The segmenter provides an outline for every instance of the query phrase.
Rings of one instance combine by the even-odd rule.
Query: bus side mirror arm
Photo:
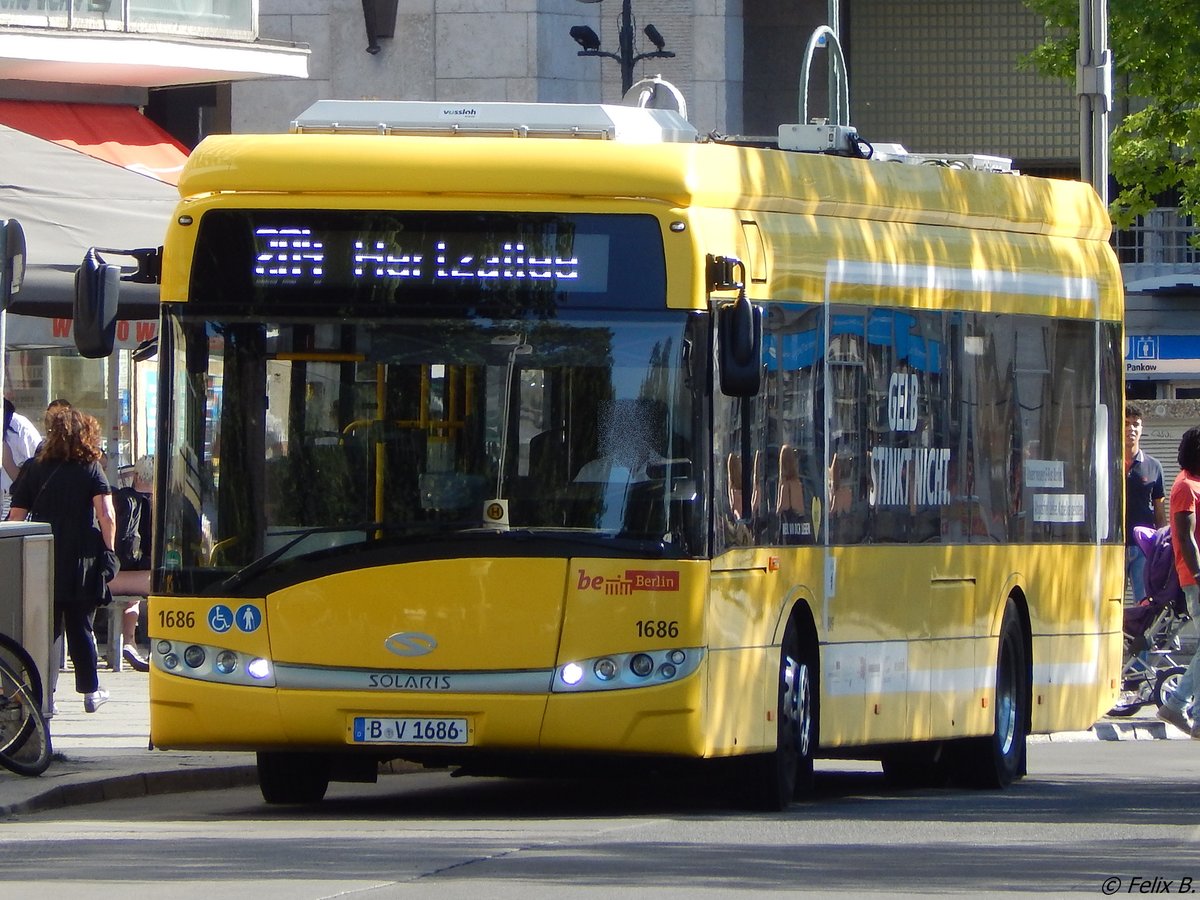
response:
[[[122,281],[151,284],[161,283],[162,265],[162,247],[157,248],[143,248],[128,250],[105,249],[99,248],[99,252],[103,252],[131,256],[138,262],[136,271],[121,276]]]
[[[745,292],[744,282],[745,268],[741,260],[734,257],[722,257],[709,255],[707,269],[709,291],[720,290],[738,290],[737,300],[718,303],[717,309],[717,337],[721,392],[730,397],[748,397],[756,395],[760,391],[762,374],[762,309],[749,302]]]

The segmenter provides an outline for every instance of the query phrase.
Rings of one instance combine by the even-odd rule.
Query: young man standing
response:
[[[1144,583],[1145,557],[1135,539],[1133,529],[1140,525],[1157,529],[1166,525],[1164,479],[1162,467],[1158,460],[1140,448],[1143,425],[1142,411],[1137,407],[1129,404],[1125,411],[1125,447],[1126,493],[1125,529],[1126,547],[1126,573],[1131,589],[1134,602],[1140,601],[1145,595]]]
[[[1200,520],[1200,426],[1194,426],[1183,435],[1178,452],[1178,461],[1181,470],[1174,483],[1170,496],[1171,532],[1177,573],[1186,598],[1189,614],[1194,618],[1200,615],[1200,548],[1197,532]],[[1158,712],[1159,718],[1187,732],[1195,739],[1200,739],[1200,725],[1189,720],[1187,710],[1194,700],[1197,674],[1200,670],[1200,647],[1198,647],[1174,691],[1166,697]]]
[[[11,486],[25,461],[34,455],[41,441],[41,436],[28,418],[16,412],[12,402],[7,398],[3,398],[3,446],[0,450],[3,458],[0,462],[0,521],[6,516],[10,501]]]

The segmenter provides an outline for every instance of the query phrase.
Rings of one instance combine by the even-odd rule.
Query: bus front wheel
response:
[[[772,811],[784,810],[793,799],[806,795],[813,786],[813,762],[818,736],[818,704],[815,641],[802,642],[796,620],[790,620],[786,628],[780,654],[776,709],[777,747],[774,752],[752,757],[747,761],[750,800],[756,808]]]
[[[330,781],[330,763],[326,755],[314,753],[270,752],[257,752],[257,770],[260,789],[265,802],[272,804],[295,804],[316,803],[323,799]]]

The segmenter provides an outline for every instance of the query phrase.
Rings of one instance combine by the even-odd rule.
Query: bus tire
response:
[[[257,752],[257,766],[259,785],[264,801],[270,804],[306,804],[320,802],[327,791],[330,779],[330,766],[328,758],[324,754],[285,752]]]
[[[802,642],[798,624],[793,617],[786,627],[780,653],[776,714],[777,732],[777,747],[774,752],[754,756],[747,760],[749,797],[754,808],[769,811],[782,811],[795,799],[807,796],[813,785],[813,766],[818,737],[818,721],[817,657],[815,640]]]
[[[1027,724],[1029,720],[1029,687],[1025,637],[1015,602],[1009,598],[1001,626],[997,658],[995,692],[993,703],[993,733],[989,737],[968,739],[962,743],[959,771],[961,781],[968,786],[985,789],[1004,788],[1025,774]]]

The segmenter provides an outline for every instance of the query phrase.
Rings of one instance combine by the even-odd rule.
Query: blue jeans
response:
[[[1200,667],[1200,643],[1197,648],[1173,693],[1164,699],[1164,704],[1178,711],[1185,711],[1191,704],[1196,690],[1196,677]],[[1194,620],[1200,614],[1200,586],[1194,585],[1184,585],[1183,589],[1187,603],[1188,611]]]
[[[1135,604],[1145,597],[1145,579],[1144,575],[1147,561],[1145,555],[1138,545],[1126,546],[1126,573],[1132,592],[1132,598]]]

